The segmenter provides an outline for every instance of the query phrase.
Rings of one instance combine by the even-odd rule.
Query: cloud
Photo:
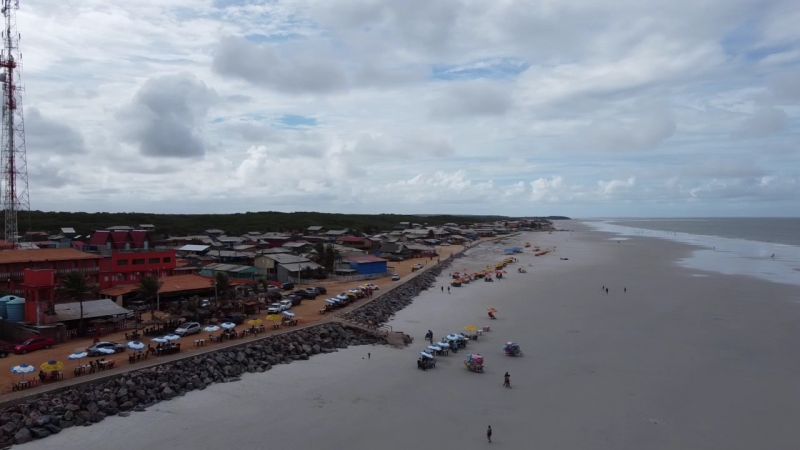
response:
[[[600,119],[593,122],[586,131],[585,136],[580,136],[586,139],[582,145],[584,149],[592,150],[596,149],[612,151],[639,151],[654,148],[670,137],[675,133],[676,127],[674,120],[665,113],[652,113],[644,112],[640,116],[618,117]]]
[[[635,186],[636,182],[636,177],[630,177],[624,180],[616,179],[608,181],[601,180],[597,182],[599,194],[606,197],[615,195],[629,190]]]
[[[77,131],[68,125],[44,116],[40,112],[36,107],[26,109],[25,120],[26,142],[26,148],[34,154],[39,153],[77,154],[86,152],[83,136]]]
[[[788,121],[787,115],[782,109],[773,107],[767,107],[756,110],[753,114],[742,121],[739,128],[736,133],[737,136],[752,138],[757,138],[772,135],[784,130]]]
[[[445,88],[441,95],[432,102],[430,115],[439,118],[479,116],[492,116],[503,115],[511,109],[513,104],[510,90],[508,86],[497,85],[480,82],[473,82],[469,83],[462,83]]]
[[[128,141],[137,144],[141,154],[149,156],[186,158],[202,156],[207,148],[202,137],[203,122],[210,105],[216,101],[216,92],[192,74],[179,74],[152,78],[146,81],[135,95],[131,104],[120,113],[128,130],[124,134]]]
[[[303,47],[288,44],[279,46],[255,43],[239,37],[227,37],[222,39],[214,52],[213,69],[221,75],[236,77],[267,88],[295,93],[325,93],[345,89],[347,85],[345,73],[331,56],[332,49],[314,48],[313,46]]]

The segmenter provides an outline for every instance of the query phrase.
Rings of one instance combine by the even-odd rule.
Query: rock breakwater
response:
[[[236,381],[245,372],[265,372],[274,365],[307,359],[314,354],[334,352],[347,346],[383,343],[381,338],[357,329],[348,328],[336,323],[329,323],[266,338],[245,344],[126,373],[96,381],[39,395],[0,409],[0,447],[46,437],[70,426],[88,426],[112,415],[127,415],[132,411],[142,410],[162,400],[167,400],[194,390],[203,389],[213,383]]]

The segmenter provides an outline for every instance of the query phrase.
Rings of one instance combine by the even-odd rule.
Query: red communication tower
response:
[[[2,13],[4,18],[3,47],[0,51],[0,84],[2,84],[2,153],[0,157],[2,161],[2,201],[4,216],[4,240],[16,246],[19,242],[19,237],[17,216],[19,211],[29,211],[28,179],[23,114],[21,96],[23,89],[20,83],[21,75],[21,56],[18,45],[20,36],[16,27],[16,10],[19,6],[18,0],[1,0],[2,4]]]

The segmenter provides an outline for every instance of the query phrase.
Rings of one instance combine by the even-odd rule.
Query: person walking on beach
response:
[[[492,429],[490,425],[489,425],[487,430],[486,433],[487,439],[490,444],[493,441],[491,440],[492,434]]]
[[[440,286],[441,288],[442,294],[444,291],[444,286]]]
[[[624,287],[624,293],[628,292],[627,291],[627,287]]]
[[[509,372],[506,372],[504,376],[504,381],[503,386],[507,388],[511,388],[510,381],[510,376]]]
[[[448,285],[447,290],[447,291],[449,295],[451,291],[449,286]]]

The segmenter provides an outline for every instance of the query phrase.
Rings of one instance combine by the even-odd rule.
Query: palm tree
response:
[[[140,294],[151,306],[151,313],[155,311],[156,303],[157,296],[162,284],[158,279],[152,276],[145,276],[141,281],[138,290]]]
[[[216,293],[224,299],[227,299],[227,294],[230,288],[230,282],[229,278],[227,274],[223,272],[217,272],[215,276],[215,281]]]
[[[84,302],[96,288],[87,279],[83,273],[79,272],[68,272],[62,280],[61,285],[59,289],[63,297],[71,300],[78,301],[80,306],[79,334],[83,336],[84,330]]]

